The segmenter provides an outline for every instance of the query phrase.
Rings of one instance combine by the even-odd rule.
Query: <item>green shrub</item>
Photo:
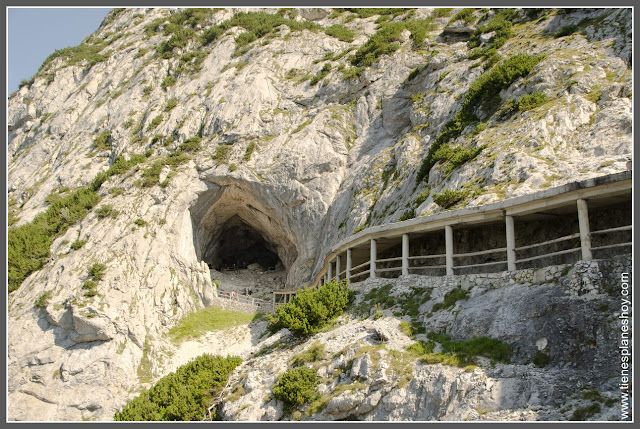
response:
[[[114,421],[200,421],[208,407],[220,393],[226,384],[231,373],[242,361],[239,357],[223,357],[204,354],[159,380],[151,389],[145,390],[137,397],[127,403],[121,410],[117,411],[114,417]]]
[[[430,147],[427,156],[423,161],[417,176],[417,180],[421,181],[428,177],[429,172],[437,161],[435,155],[442,145],[459,136],[467,126],[480,120],[475,113],[482,109],[486,115],[490,115],[496,111],[500,101],[500,92],[508,87],[519,78],[528,75],[535,65],[542,60],[544,56],[533,56],[525,54],[519,54],[511,57],[484,73],[473,82],[460,109],[451,120],[446,123],[443,131],[439,134],[434,142]]]
[[[186,140],[179,146],[179,150],[188,153],[195,153],[201,150],[202,150],[202,146],[200,145],[201,137],[197,136],[195,136]]]
[[[432,11],[432,15],[436,17],[446,17],[450,16],[453,11],[453,8],[437,8]]]
[[[398,220],[399,221],[403,221],[415,218],[416,216],[415,209],[413,208],[411,209],[406,211],[402,214]]]
[[[449,22],[449,24],[451,24],[457,21],[461,20],[463,21],[467,24],[469,24],[475,21],[475,19],[473,15],[475,10],[474,8],[463,8],[463,9],[459,11],[453,16]]]
[[[441,309],[448,309],[453,307],[458,300],[467,300],[469,293],[469,291],[458,287],[445,294],[444,300],[442,303],[438,303],[434,304],[431,311],[434,312],[438,311]]]
[[[86,289],[92,290],[93,288],[94,290],[97,285],[97,283],[93,280],[86,280],[83,284],[83,288]]]
[[[448,189],[440,193],[433,194],[433,201],[439,206],[443,208],[447,209],[451,207],[465,199],[468,195],[468,191],[464,190],[450,190]]]
[[[485,337],[480,337],[465,341],[452,341],[448,335],[444,334],[438,334],[432,332],[426,335],[430,340],[435,341],[441,344],[443,352],[454,354],[460,359],[463,364],[472,363],[474,356],[483,356],[501,362],[508,362],[511,355],[511,350],[508,344],[506,344],[496,339]]]
[[[554,38],[558,38],[568,36],[574,33],[578,30],[578,26],[575,24],[571,24],[561,28],[560,30],[555,33],[554,34]]]
[[[103,264],[95,262],[89,269],[88,272],[89,277],[95,281],[99,281],[103,279],[105,270],[106,270],[106,266]]]
[[[339,24],[335,24],[325,29],[325,33],[330,36],[336,38],[341,41],[351,43],[354,39],[355,35],[349,28],[343,25]]]
[[[86,239],[82,240],[80,239],[76,239],[70,246],[70,248],[74,250],[74,251],[79,249],[84,246],[87,242],[87,240]]]
[[[366,67],[372,64],[381,56],[391,54],[400,48],[399,42],[403,31],[406,27],[406,23],[397,22],[393,23],[385,23],[381,25],[379,30],[375,34],[371,36],[369,40],[358,49],[351,60],[352,64],[357,67]]]
[[[413,333],[413,330],[411,325],[405,321],[402,321],[400,324],[400,331],[402,332],[409,337],[412,337]]]
[[[290,302],[277,308],[274,315],[268,315],[270,331],[275,331],[285,327],[295,333],[307,335],[317,332],[334,318],[342,313],[350,299],[351,293],[346,279],[339,283],[334,280],[314,289],[306,288],[299,289]]]
[[[162,89],[166,90],[167,88],[172,86],[176,83],[177,79],[175,77],[171,76],[166,76],[163,80],[161,84]]]
[[[532,360],[532,362],[535,366],[540,368],[545,367],[550,363],[550,356],[542,351],[538,351]]]
[[[96,214],[99,219],[102,219],[108,217],[116,218],[119,214],[119,211],[115,210],[111,205],[107,204],[105,204],[96,210]]]
[[[586,420],[590,417],[594,416],[596,414],[601,412],[600,404],[594,403],[586,407],[576,409],[572,415],[569,420],[574,421],[582,421]]]
[[[419,206],[425,201],[426,201],[430,194],[430,189],[427,189],[423,191],[418,195],[416,197],[414,200],[414,204],[417,206]]]
[[[252,154],[255,150],[256,146],[256,143],[254,142],[250,142],[243,156],[243,160],[247,163],[250,159]]]
[[[527,94],[518,99],[517,104],[517,110],[522,112],[524,111],[531,110],[544,104],[550,101],[546,94],[540,91],[538,91],[531,94]]]
[[[115,196],[121,195],[125,192],[124,191],[122,188],[118,187],[113,187],[108,190],[110,195]]]
[[[134,222],[137,226],[141,227],[146,225],[147,223],[143,219],[139,218],[134,221]]]
[[[101,200],[97,192],[105,181],[112,176],[122,174],[130,168],[145,159],[144,156],[133,155],[128,162],[121,156],[116,157],[112,165],[107,171],[99,173],[88,186],[78,189],[68,195],[55,199],[45,212],[38,215],[29,223],[8,230],[8,291],[12,292],[17,289],[27,276],[42,267],[48,257],[53,239],[65,233],[69,227],[85,217],[88,212]]]
[[[172,98],[168,100],[164,108],[164,111],[167,112],[171,111],[172,109],[176,107],[178,102],[177,98]]]
[[[39,308],[45,308],[48,304],[51,297],[52,296],[51,291],[44,291],[38,298],[35,303],[35,306]]]
[[[111,132],[108,130],[101,132],[94,140],[93,143],[94,148],[102,150],[110,150],[111,148],[109,141],[111,137]]]
[[[220,165],[225,163],[228,162],[229,156],[230,156],[230,152],[233,146],[231,145],[220,145],[216,148],[216,152],[213,156],[214,161],[215,160],[217,165]]]
[[[274,385],[273,390],[274,397],[283,401],[288,407],[298,406],[316,399],[318,395],[317,387],[319,383],[319,378],[315,369],[303,367],[289,369],[279,377],[278,382]]]
[[[154,129],[162,123],[163,119],[163,115],[161,114],[160,114],[153,119],[148,128],[149,132],[150,131]]]
[[[313,86],[315,85],[329,73],[332,68],[331,64],[329,62],[325,63],[323,67],[310,81],[310,85]]]

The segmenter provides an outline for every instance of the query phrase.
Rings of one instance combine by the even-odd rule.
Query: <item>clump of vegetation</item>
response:
[[[52,296],[51,291],[44,291],[38,298],[35,303],[35,306],[39,308],[45,308],[48,304],[51,297]]]
[[[201,141],[201,137],[195,136],[186,140],[179,146],[179,150],[183,152],[189,153],[193,153],[198,152],[202,150]]]
[[[162,114],[160,114],[153,119],[148,128],[149,132],[150,131],[154,129],[162,123],[163,119],[164,119]]]
[[[447,144],[443,144],[435,153],[433,157],[434,161],[444,163],[444,173],[448,174],[455,169],[476,158],[487,145],[483,145],[476,148],[470,147],[462,147],[454,148]]]
[[[331,63],[327,62],[328,63],[325,63],[323,67],[310,81],[310,85],[313,86],[315,85],[321,80],[328,75],[332,68]]]
[[[480,38],[482,34],[491,33],[495,33],[491,39],[488,46],[470,54],[470,58],[475,58],[484,57],[490,61],[490,65],[500,58],[497,55],[497,50],[501,48],[512,35],[512,21],[517,13],[516,9],[505,8],[498,10],[492,18],[484,25],[478,27],[468,42],[468,49],[476,48],[481,45]]]
[[[480,337],[465,341],[453,341],[448,335],[435,333],[432,332],[427,334],[429,340],[435,341],[441,344],[443,352],[454,354],[465,364],[472,363],[475,356],[483,356],[501,362],[508,362],[511,356],[511,350],[508,344],[502,342],[496,339],[485,337]]]
[[[245,154],[243,155],[243,159],[246,163],[247,162],[250,160],[251,156],[255,150],[256,146],[256,143],[252,141],[253,142],[250,142],[245,151]]]
[[[313,363],[318,361],[324,358],[325,354],[325,345],[317,341],[312,344],[310,348],[293,356],[292,361],[292,366],[301,366],[308,363]]]
[[[231,373],[243,361],[238,357],[223,357],[204,354],[159,380],[151,389],[145,390],[137,397],[130,401],[114,415],[114,421],[201,421],[204,412],[213,402],[225,386]]]
[[[600,404],[596,403],[592,403],[591,405],[582,408],[576,409],[572,415],[568,420],[575,421],[583,421],[601,412]]]
[[[465,199],[469,194],[468,190],[451,190],[447,189],[440,193],[433,194],[433,201],[439,206],[445,209],[451,208],[451,207]]]
[[[173,86],[176,82],[177,81],[176,77],[172,76],[169,75],[164,78],[161,84],[162,89],[165,90],[169,87]]]
[[[275,398],[282,400],[289,409],[312,401],[317,398],[318,394],[317,387],[319,383],[319,378],[315,369],[304,367],[290,368],[280,376],[273,388],[273,393]]]
[[[208,332],[246,324],[256,320],[259,316],[224,309],[220,307],[212,306],[191,313],[179,321],[174,327],[169,330],[169,336],[174,343],[179,343],[183,341],[201,336]]]
[[[159,183],[159,176],[162,170],[166,166],[170,166],[172,169],[188,161],[191,158],[180,150],[171,153],[165,157],[157,160],[148,168],[143,171],[141,185],[143,187],[152,187]]]
[[[277,308],[274,315],[268,314],[269,324],[268,328],[273,332],[283,328],[286,328],[298,334],[309,335],[317,332],[331,321],[342,313],[351,298],[351,292],[347,281],[343,280],[338,284],[335,280],[313,289],[305,288],[299,289],[290,302]]]
[[[448,309],[453,307],[457,301],[462,300],[466,300],[470,292],[459,287],[458,287],[445,294],[443,302],[434,304],[431,311],[434,312],[438,311],[441,309]]]
[[[455,22],[460,20],[464,21],[466,25],[473,23],[475,20],[474,13],[475,9],[473,8],[463,8],[463,9],[459,11],[453,16],[449,22],[449,25]]]
[[[85,239],[78,239],[71,243],[70,248],[75,251],[76,250],[77,250],[84,246],[87,242],[87,240]]]
[[[213,156],[213,160],[216,161],[216,164],[219,165],[226,163],[227,163],[230,155],[230,152],[233,146],[231,145],[220,145],[216,148],[216,152]]]
[[[354,39],[355,35],[349,28],[343,25],[339,24],[335,24],[325,29],[325,33],[330,36],[335,38],[341,41],[351,43]]]
[[[532,362],[535,366],[540,368],[545,367],[550,363],[550,356],[542,351],[538,351],[532,360]]]
[[[101,132],[94,140],[93,143],[94,148],[101,150],[110,150],[111,148],[110,142],[111,136],[111,132],[108,130]]]
[[[119,211],[114,209],[111,205],[107,204],[105,204],[96,210],[96,214],[99,219],[102,219],[108,217],[115,218],[119,215]]]
[[[563,27],[555,33],[553,34],[554,38],[559,38],[571,35],[575,33],[578,29],[578,25],[574,24],[573,24],[568,25]]]
[[[500,92],[518,79],[529,74],[535,65],[542,60],[544,56],[534,56],[526,54],[518,54],[502,62],[483,74],[474,81],[466,95],[461,108],[450,121],[446,123],[443,131],[437,136],[421,166],[416,179],[421,181],[428,177],[429,172],[436,162],[435,154],[442,145],[460,136],[466,127],[480,121],[478,114],[482,116],[489,116],[495,112],[500,103]]]
[[[172,109],[176,107],[178,102],[177,98],[172,98],[168,100],[164,108],[164,111],[167,112],[171,111]]]
[[[522,112],[534,109],[542,105],[546,104],[549,100],[548,96],[543,91],[538,91],[533,93],[524,95],[517,100],[512,99],[508,100],[502,108],[500,113],[504,118],[518,112]]]
[[[416,213],[414,208],[410,208],[412,209],[406,211],[399,217],[398,221],[403,221],[415,218],[416,217]]]
[[[436,28],[431,19],[426,19],[422,20],[414,20],[403,22],[386,22],[381,24],[377,32],[369,38],[369,40],[362,45],[351,58],[351,64],[358,68],[359,74],[365,68],[377,61],[381,56],[391,54],[400,48],[400,44],[402,32],[407,29],[411,32],[414,48],[420,48],[424,43],[427,32]]]
[[[45,212],[38,215],[29,223],[8,230],[8,291],[12,292],[17,289],[27,276],[43,266],[50,254],[50,246],[55,238],[65,233],[69,227],[85,217],[90,210],[98,204],[100,197],[97,192],[105,181],[112,176],[122,174],[138,163],[144,160],[145,156],[133,156],[126,162],[122,156],[118,156],[107,171],[99,173],[90,184],[54,200]]]

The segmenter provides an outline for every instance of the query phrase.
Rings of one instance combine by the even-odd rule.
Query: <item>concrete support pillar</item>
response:
[[[376,278],[376,265],[377,251],[376,240],[372,239],[370,241],[370,278]]]
[[[408,271],[409,265],[409,238],[408,234],[403,234],[402,237],[402,275],[408,275],[409,273],[409,269]]]
[[[333,263],[331,262],[329,262],[328,269],[328,273],[327,271],[328,277],[328,281],[331,281],[333,278],[333,273],[332,271],[333,267]]]
[[[447,225],[445,228],[445,236],[446,258],[446,275],[449,276],[454,274],[453,267],[453,231],[451,226]]]
[[[341,257],[338,255],[336,258],[336,279],[339,283],[340,280],[341,266]]]
[[[348,248],[346,252],[346,271],[345,275],[347,280],[350,282],[352,263],[352,249]]]
[[[582,260],[591,260],[592,258],[591,246],[590,229],[588,214],[588,209],[586,201],[582,199],[578,199],[577,202],[578,215],[580,234],[582,256]]]
[[[512,216],[505,216],[506,230],[506,237],[507,259],[507,266],[508,271],[516,271],[516,264],[515,241],[515,233],[514,220]]]

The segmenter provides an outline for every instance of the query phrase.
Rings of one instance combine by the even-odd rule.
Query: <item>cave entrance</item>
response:
[[[216,241],[212,242],[203,259],[209,266],[219,271],[223,269],[243,269],[252,264],[258,264],[262,270],[272,270],[283,266],[282,262],[278,256],[276,248],[255,229],[236,215],[225,222]]]
[[[260,271],[283,271],[288,283],[294,282],[290,270],[298,258],[296,239],[290,227],[289,212],[283,209],[276,193],[267,191],[258,184],[240,181],[222,186],[210,184],[210,189],[200,194],[197,200],[190,210],[193,233],[193,245],[197,259],[206,263],[210,268],[218,271],[228,268],[246,268],[253,263],[259,265],[250,267]]]

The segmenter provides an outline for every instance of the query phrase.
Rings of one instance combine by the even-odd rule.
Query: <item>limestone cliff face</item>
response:
[[[392,23],[420,22],[427,33],[422,45],[413,26],[400,29],[391,43],[398,47],[366,67],[350,57],[376,41],[378,17],[321,9],[280,11],[287,22],[264,35],[257,30],[250,38],[238,13],[266,11],[225,9],[196,14],[178,9],[128,9],[111,12],[100,28],[72,54],[61,53],[46,62],[32,81],[10,96],[8,116],[8,196],[10,210],[22,226],[47,209],[47,196],[86,185],[121,158],[128,160],[145,153],[146,159],[125,173],[111,176],[99,189],[100,206],[110,206],[118,216],[104,216],[95,209],[53,242],[50,259],[9,296],[9,417],[13,419],[108,419],[143,382],[163,375],[163,334],[183,316],[210,303],[215,293],[207,264],[221,259],[218,238],[239,221],[258,233],[287,270],[287,286],[299,286],[310,280],[329,247],[358,229],[442,210],[433,197],[445,190],[464,190],[459,206],[479,205],[570,181],[626,170],[631,151],[631,9],[514,12],[510,17],[512,34],[498,47],[495,30],[486,26],[498,11],[475,11],[467,22],[451,19],[459,10],[441,13],[426,8],[385,17]],[[442,155],[421,181],[416,178],[435,141],[462,107],[473,84],[498,62],[524,52],[541,57],[531,71],[501,90],[497,108],[476,110],[476,119],[446,144],[475,154],[461,160]],[[97,261],[107,267],[94,297],[86,298],[82,287],[89,267]],[[528,109],[518,100],[533,94],[543,101]],[[34,308],[34,302],[47,290],[52,296],[43,308]],[[349,38],[327,29],[341,23],[353,34]],[[494,46],[494,57],[472,54]],[[75,240],[87,240],[83,247],[71,249]],[[176,153],[182,153],[181,163],[170,163]],[[471,50],[468,37],[479,45]]]

